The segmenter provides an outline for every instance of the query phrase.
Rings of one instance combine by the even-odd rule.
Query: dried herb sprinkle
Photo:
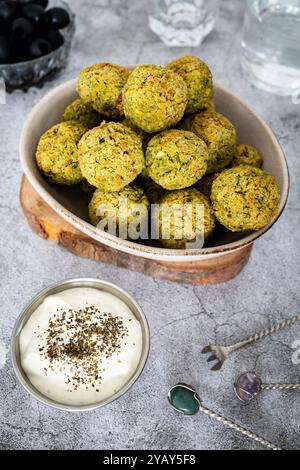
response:
[[[54,373],[58,366],[62,373],[64,370],[64,366],[68,365],[71,375],[66,372],[66,382],[70,387],[70,391],[77,390],[79,386],[84,386],[91,385],[98,393],[102,378],[101,374],[104,370],[101,366],[102,360],[110,357],[115,353],[119,354],[122,339],[128,335],[128,330],[124,325],[123,321],[119,316],[114,316],[110,313],[103,313],[96,306],[92,305],[78,310],[68,309],[70,310],[58,309],[48,323],[48,327],[46,331],[46,347],[39,346],[39,350],[44,357],[49,361],[49,367]],[[46,376],[48,371],[45,367],[44,371]]]

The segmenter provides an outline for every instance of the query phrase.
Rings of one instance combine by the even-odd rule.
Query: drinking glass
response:
[[[152,12],[149,16],[149,25],[152,31],[159,36],[164,43],[168,46],[183,46],[196,47],[200,45],[203,40],[214,28],[218,11],[218,0],[154,0]]]
[[[251,81],[260,88],[281,95],[297,95],[300,91],[300,0],[247,0],[244,22],[242,45],[242,65]]]

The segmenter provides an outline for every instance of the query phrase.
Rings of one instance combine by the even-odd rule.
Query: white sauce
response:
[[[124,302],[111,294],[92,288],[72,288],[58,294],[47,297],[31,316],[21,332],[20,337],[20,347],[21,363],[24,371],[31,383],[44,395],[62,404],[75,405],[86,405],[96,403],[110,397],[118,391],[127,383],[134,373],[138,365],[142,351],[142,330],[139,322]],[[77,310],[94,305],[102,313],[111,313],[113,317],[119,317],[122,321],[127,330],[126,336],[120,340],[120,348],[107,358],[99,355],[99,373],[101,377],[93,387],[90,383],[80,384],[76,390],[67,382],[67,378],[75,374],[70,365],[61,360],[50,361],[46,354],[41,352],[41,348],[47,349],[47,331],[49,327],[48,321],[54,318],[62,311]],[[63,338],[68,338],[69,325],[65,322]],[[80,374],[80,364],[76,372]]]

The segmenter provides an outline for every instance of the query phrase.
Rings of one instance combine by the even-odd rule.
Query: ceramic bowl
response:
[[[71,80],[57,87],[47,94],[33,109],[26,120],[22,133],[20,143],[20,153],[23,169],[28,179],[36,191],[54,211],[72,225],[92,238],[114,249],[134,255],[158,261],[178,262],[199,261],[220,256],[240,249],[250,244],[267,232],[280,216],[286,204],[289,190],[289,177],[287,163],[282,150],[273,132],[263,119],[244,101],[218,84],[215,84],[215,91],[214,100],[217,110],[229,118],[236,128],[239,142],[251,144],[258,148],[262,155],[264,162],[264,169],[274,176],[280,188],[281,196],[279,214],[264,228],[255,232],[250,231],[234,233],[221,228],[209,241],[208,245],[202,249],[172,250],[124,240],[105,232],[99,230],[89,223],[87,205],[78,197],[73,188],[61,187],[49,184],[38,170],[35,160],[35,153],[39,139],[44,132],[59,121],[64,110],[74,99],[78,98],[76,90],[76,80]]]

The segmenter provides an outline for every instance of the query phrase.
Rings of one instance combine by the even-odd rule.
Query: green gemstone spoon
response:
[[[281,450],[279,447],[250,431],[217,413],[205,407],[202,403],[200,398],[195,390],[190,386],[183,383],[178,383],[169,390],[168,397],[169,403],[178,411],[187,416],[191,416],[196,414],[200,411],[217,420],[229,427],[265,446],[273,450]]]

